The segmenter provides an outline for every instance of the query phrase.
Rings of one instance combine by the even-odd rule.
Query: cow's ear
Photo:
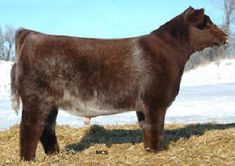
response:
[[[203,22],[204,18],[204,9],[199,9],[197,10],[190,10],[187,14],[187,20],[190,24],[197,25]]]

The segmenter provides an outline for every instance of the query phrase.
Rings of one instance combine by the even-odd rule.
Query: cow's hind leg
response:
[[[42,134],[40,139],[44,149],[45,153],[49,154],[54,154],[59,153],[59,148],[55,131],[56,120],[58,112],[58,108],[54,107],[50,112],[46,120]]]
[[[45,122],[45,115],[50,111],[46,109],[48,105],[43,104],[37,100],[37,97],[30,96],[32,97],[30,99],[29,97],[25,100],[24,98],[22,101],[23,105],[22,118],[20,126],[20,155],[21,159],[26,160],[31,160],[35,158],[36,148],[42,134]]]
[[[147,151],[157,151],[161,150],[161,146],[163,135],[164,122],[166,110],[166,108],[153,108],[149,107],[145,112],[145,121],[143,126],[144,136],[144,146]]]
[[[20,155],[21,159],[26,160],[31,160],[35,158],[35,153],[36,149],[42,130],[43,127],[34,115],[32,117],[29,112],[24,109],[23,108],[22,116],[22,120],[20,126]],[[32,119],[30,118],[31,116],[32,118]]]
[[[48,122],[53,122],[51,123],[52,125],[56,117],[57,113],[57,109],[52,110],[54,103],[53,105],[51,101],[49,97],[47,101],[43,95],[40,96],[38,95],[31,95],[29,96],[23,96],[22,99],[23,110],[22,113],[22,118],[20,126],[20,155],[21,159],[26,160],[31,160],[35,158],[36,151],[37,145],[40,139],[45,139],[47,136],[47,139],[56,140],[56,138],[54,134],[53,133],[53,127],[48,127],[50,126]],[[48,151],[54,149],[49,146],[50,147]],[[51,135],[47,133],[52,132]],[[56,151],[58,150],[57,146],[56,147]],[[57,142],[53,144],[57,145],[57,143]],[[51,130],[48,129],[51,128]],[[45,145],[44,143],[43,146]]]

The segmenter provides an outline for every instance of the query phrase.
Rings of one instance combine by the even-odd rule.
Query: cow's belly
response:
[[[73,106],[69,107],[65,106],[60,107],[67,112],[68,112],[74,115],[88,117],[92,117],[108,115],[116,114],[124,112],[133,111],[135,110],[120,109],[108,108],[109,107],[105,108],[104,107],[100,108],[99,106],[82,105],[84,106],[78,105],[80,106]]]
[[[79,97],[73,96],[68,93],[65,93],[64,97],[61,102],[60,101],[59,107],[68,112],[74,115],[81,116],[93,117],[98,116],[115,114],[125,112],[131,111],[135,111],[133,107],[125,108],[114,108],[114,106],[110,103],[103,103],[101,99],[95,97],[90,100],[84,101],[82,101]]]

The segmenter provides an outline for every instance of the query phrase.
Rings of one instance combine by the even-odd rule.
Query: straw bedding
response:
[[[41,144],[38,145],[36,158],[34,161],[28,162],[20,161],[19,156],[19,126],[14,126],[8,130],[2,131],[0,133],[0,165],[35,165],[39,166],[58,165],[64,166],[73,165],[85,165],[98,166],[102,165],[107,166],[124,165],[145,166],[152,165],[156,166],[165,165],[207,165],[235,165],[235,123],[231,124],[201,124],[183,125],[179,124],[165,125],[163,149],[160,153],[149,153],[144,150],[142,140],[142,132],[137,125],[107,126],[93,126],[90,128],[73,128],[66,126],[57,126],[56,130],[61,151],[59,154],[51,156],[45,155]]]

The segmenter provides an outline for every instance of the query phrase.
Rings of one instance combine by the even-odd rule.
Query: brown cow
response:
[[[190,7],[181,14],[148,35],[131,38],[110,40],[98,39],[92,39],[63,36],[48,35],[33,31],[24,29],[19,30],[16,36],[16,59],[12,69],[12,92],[14,108],[18,109],[19,98],[21,98],[23,110],[22,111],[22,118],[20,126],[20,153],[21,159],[30,160],[35,157],[35,151],[38,143],[40,140],[47,154],[59,153],[59,149],[55,132],[55,124],[58,108],[62,108],[80,116],[90,117],[113,114],[128,111],[137,111],[138,119],[142,122],[144,137],[144,146],[147,151],[160,151],[162,135],[166,110],[173,101],[178,93],[180,84],[181,77],[183,73],[185,64],[193,52],[209,47],[224,44],[226,41],[227,36],[213,24],[208,16],[204,14],[204,9],[196,10]]]

